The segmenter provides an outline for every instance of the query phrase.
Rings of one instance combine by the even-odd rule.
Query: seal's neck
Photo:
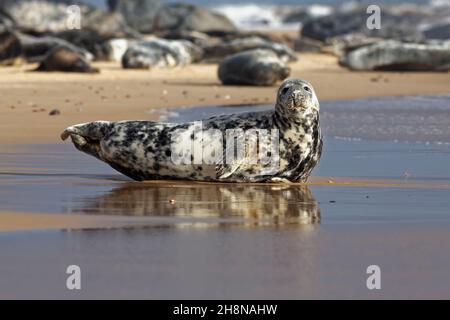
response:
[[[295,130],[302,127],[306,133],[307,129],[318,125],[319,119],[319,112],[312,108],[310,112],[296,114],[292,112],[288,112],[278,105],[276,104],[273,116],[273,120],[275,125],[282,131]]]

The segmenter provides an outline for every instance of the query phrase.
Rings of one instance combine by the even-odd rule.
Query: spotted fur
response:
[[[278,91],[275,109],[270,111],[254,112],[216,116],[203,120],[199,129],[199,122],[178,124],[147,121],[121,121],[117,122],[99,121],[68,127],[61,135],[63,141],[70,136],[76,148],[107,163],[115,169],[135,180],[174,179],[227,182],[304,182],[319,161],[322,149],[322,139],[319,123],[319,102],[311,85],[306,81],[298,79],[290,79],[283,82]],[[209,129],[217,129],[225,136],[226,129],[241,129],[245,131],[255,129],[279,130],[279,153],[274,155],[272,163],[251,163],[246,161],[255,150],[246,150],[245,156],[239,161],[230,163],[224,160],[230,146],[225,142],[215,150],[222,149],[213,163],[195,162],[196,153],[190,155],[186,163],[174,162],[174,155],[180,156],[192,150],[192,146],[214,149],[214,136],[209,134]],[[258,152],[271,152],[263,144]],[[197,134],[197,130],[203,130],[203,137]],[[250,142],[250,146],[257,145]]]

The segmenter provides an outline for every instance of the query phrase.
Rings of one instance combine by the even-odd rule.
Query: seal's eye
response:
[[[306,85],[303,89],[308,92],[311,92],[311,89],[307,86]]]
[[[284,95],[288,92],[289,88],[290,87],[286,87],[281,90],[281,94]]]

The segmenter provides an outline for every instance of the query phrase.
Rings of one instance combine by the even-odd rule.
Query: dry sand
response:
[[[96,75],[57,73],[39,73],[30,71],[36,66],[30,65],[0,68],[0,144],[37,143],[54,143],[59,141],[59,134],[68,125],[96,120],[157,119],[159,110],[184,106],[253,103],[274,103],[276,87],[253,87],[221,86],[216,75],[218,65],[192,65],[183,69],[169,70],[123,70],[118,63],[96,63],[102,72]],[[446,93],[450,92],[450,73],[419,73],[351,72],[339,66],[335,56],[320,54],[300,54],[298,63],[292,64],[292,77],[301,77],[312,82],[321,100],[342,99],[376,96]],[[50,116],[49,112],[57,108],[62,114]]]

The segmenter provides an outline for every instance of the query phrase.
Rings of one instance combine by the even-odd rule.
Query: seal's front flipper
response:
[[[104,121],[94,121],[96,122],[85,123],[71,126],[65,129],[61,135],[61,139],[65,140],[70,137],[76,148],[81,151],[93,156],[101,160],[104,160],[101,154],[100,142],[105,136],[112,122]]]

